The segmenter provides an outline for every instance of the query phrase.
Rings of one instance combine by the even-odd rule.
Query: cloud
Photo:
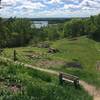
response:
[[[80,5],[80,7],[85,7],[96,8],[100,8],[100,2],[97,2],[100,0],[84,0]]]
[[[64,17],[68,17],[71,16],[69,17],[82,16],[87,16],[94,15],[100,13],[100,0],[2,0],[1,3],[2,9],[0,9],[0,16],[7,17],[13,16],[22,17],[62,17],[60,16]]]
[[[20,8],[22,8],[23,10],[23,8],[31,10],[29,9],[34,9],[32,10],[36,9],[40,9],[45,7],[45,5],[43,5],[43,4],[39,2],[33,3],[29,1],[28,2],[24,2],[23,5],[20,6]]]
[[[48,2],[53,3],[60,3],[62,1],[60,0],[51,0]]]
[[[1,0],[2,7],[3,6],[11,6],[15,4],[16,2],[16,0]]]
[[[64,5],[63,9],[68,9],[72,10],[70,9],[77,10],[75,9],[79,10],[81,10],[84,9],[82,10],[89,9],[87,10],[91,9],[89,10],[95,9],[93,10],[100,9],[100,4],[99,0],[83,0],[82,2],[77,5],[73,4],[68,4],[70,5],[66,4]]]

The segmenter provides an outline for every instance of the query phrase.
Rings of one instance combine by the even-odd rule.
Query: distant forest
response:
[[[52,41],[63,38],[71,38],[78,37],[83,35],[87,35],[87,37],[93,39],[97,41],[100,41],[100,14],[96,16],[92,16],[88,18],[74,18],[70,20],[63,22],[65,23],[61,23],[54,25],[49,25],[46,27],[42,27],[39,29],[35,28],[35,26],[31,27],[32,23],[33,24],[30,20],[22,18],[10,18],[6,20],[2,18],[0,18],[0,48],[7,47],[11,47],[24,46],[28,44],[31,40],[35,43],[42,41],[47,41],[52,40]]]

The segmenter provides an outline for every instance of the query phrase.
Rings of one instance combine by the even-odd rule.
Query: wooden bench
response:
[[[77,88],[79,85],[79,77],[69,74],[64,73],[60,72],[62,73],[59,73],[59,81],[62,86],[63,82],[69,82],[74,83],[75,88]]]

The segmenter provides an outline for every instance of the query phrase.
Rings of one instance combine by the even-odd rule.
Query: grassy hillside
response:
[[[31,46],[26,47],[5,49],[1,56],[4,56],[13,59],[13,50],[16,49],[17,51],[17,57],[19,61],[20,61],[34,65],[38,67],[46,68],[56,70],[63,71],[69,73],[71,73],[80,77],[80,79],[82,79],[86,81],[99,87],[100,87],[100,72],[96,70],[96,65],[97,61],[100,61],[100,43],[87,38],[85,36],[83,37],[79,37],[75,39],[63,39],[52,42],[51,43],[51,47],[57,48],[60,52],[52,54],[51,53],[47,53],[48,49],[44,48],[33,47]],[[66,66],[66,63],[71,62],[75,61],[74,62],[76,61],[81,64],[81,67],[77,68],[75,66],[75,68],[70,66]],[[31,57],[27,56],[30,55],[31,55]]]
[[[53,45],[55,48],[59,48],[61,51],[61,53],[59,53],[52,57],[62,59],[68,61],[66,62],[70,62],[76,60],[82,65],[82,68],[75,68],[68,66],[70,67],[63,66],[57,69],[57,70],[61,70],[65,72],[72,73],[78,76],[82,79],[88,82],[100,87],[100,73],[97,69],[96,71],[96,65],[97,61],[100,61],[100,43],[98,42],[96,42],[92,40],[85,37],[79,37],[81,38],[77,38],[77,40],[67,40],[66,42],[66,39],[56,41]]]
[[[23,67],[24,66],[18,65],[13,65],[9,63],[9,64],[5,62],[0,60],[0,100],[92,100],[92,97],[87,94],[82,88],[78,89],[74,89],[76,88],[72,85],[73,86],[66,85],[62,85],[64,86],[59,85],[59,82],[57,78],[53,76],[46,73],[31,69]]]

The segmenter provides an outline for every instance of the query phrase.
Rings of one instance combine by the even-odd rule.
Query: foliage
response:
[[[0,28],[1,26],[0,31],[0,42],[1,40],[0,45],[2,47],[9,47],[18,46],[22,46],[26,44],[32,37],[33,28],[32,30],[31,25],[32,23],[31,22],[25,19],[20,19],[22,18],[18,19],[14,18],[10,18],[6,21],[7,20],[0,19]]]
[[[84,35],[84,21],[81,19],[74,19],[69,22],[66,22],[64,26],[64,29],[65,37],[75,37],[79,36]]]
[[[87,94],[82,88],[78,89],[75,89],[74,86],[70,86],[66,85],[62,86],[59,85],[58,82],[57,78],[44,72],[39,71],[32,69],[25,68],[21,65],[13,65],[11,64],[3,65],[3,63],[0,63],[1,67],[0,65],[0,100],[48,100],[66,100],[64,99],[73,100],[77,100],[75,99],[82,100],[92,100],[92,97]],[[48,81],[47,78],[48,77],[51,81]],[[17,87],[12,87],[15,86]]]
[[[65,37],[75,37],[79,36],[86,35],[91,38],[96,40],[100,40],[100,14],[96,16],[91,16],[90,18],[80,19],[82,18],[78,19],[73,19],[70,21],[65,23],[64,25],[64,29]]]
[[[85,19],[79,18],[71,18],[73,19],[65,22],[66,23],[55,24],[51,24],[47,26],[49,27],[42,27],[38,29],[34,26],[33,22],[27,19],[18,18],[14,18],[4,19],[0,18],[0,47],[6,47],[23,46],[25,45],[32,39],[34,43],[36,43],[40,41],[55,40],[66,37],[69,38],[71,38],[79,36],[86,35],[91,38],[96,40],[100,40],[100,14],[96,16],[92,16],[89,18],[83,18]]]

